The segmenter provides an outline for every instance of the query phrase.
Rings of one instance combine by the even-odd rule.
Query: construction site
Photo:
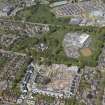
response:
[[[79,73],[79,68],[76,66],[67,67],[66,65],[62,64],[53,64],[50,66],[41,65],[39,66],[35,66],[35,70],[33,72],[31,76],[31,78],[28,84],[27,85],[28,90],[32,92],[33,94],[37,94],[37,93],[50,96],[58,98],[68,98],[76,94],[76,92],[78,88],[81,75]],[[23,91],[24,93],[24,90]]]

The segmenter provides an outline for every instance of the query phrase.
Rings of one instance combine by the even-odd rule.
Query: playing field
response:
[[[84,48],[80,50],[80,51],[82,55],[87,57],[92,55],[92,52],[90,48]]]

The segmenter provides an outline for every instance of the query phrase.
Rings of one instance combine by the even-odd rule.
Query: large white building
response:
[[[89,35],[85,33],[82,34],[78,33],[67,33],[64,39],[64,42],[66,46],[75,46],[81,48],[87,40],[89,37]],[[67,44],[66,45],[66,43],[67,43]]]

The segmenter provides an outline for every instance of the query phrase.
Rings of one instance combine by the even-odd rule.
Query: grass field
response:
[[[22,19],[27,21],[41,23],[57,24],[63,24],[68,23],[70,18],[60,18],[56,19],[55,15],[51,12],[49,7],[46,5],[36,5],[38,6],[34,6],[32,7],[26,8],[23,10],[17,13],[17,16],[16,14],[15,19],[17,19],[22,20]]]
[[[92,52],[90,48],[84,48],[80,50],[81,54],[85,57],[91,56],[92,54]]]

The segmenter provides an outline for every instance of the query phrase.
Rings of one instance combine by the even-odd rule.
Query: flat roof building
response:
[[[63,5],[69,3],[66,1],[58,1],[60,2],[55,2],[51,4],[50,3],[50,7],[54,7]]]
[[[80,34],[82,33],[67,33],[64,39],[64,42],[66,46],[75,46],[81,48],[89,37],[89,35],[85,33]]]
[[[71,19],[69,24],[78,25],[81,23],[82,19],[80,18],[73,18]]]

